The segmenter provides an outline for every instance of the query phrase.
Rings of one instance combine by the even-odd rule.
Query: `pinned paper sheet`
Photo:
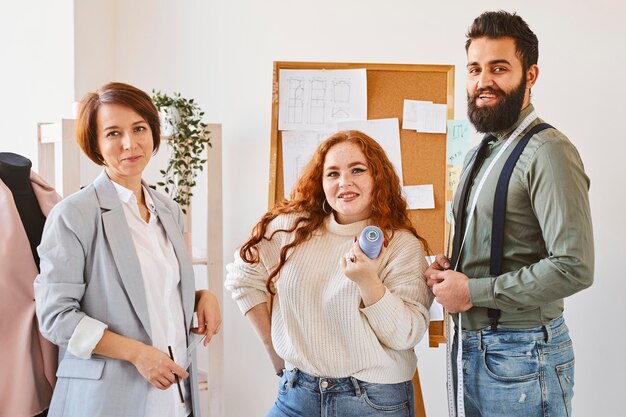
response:
[[[449,165],[447,171],[446,175],[447,177],[447,185],[450,190],[455,190],[458,185],[460,179],[461,171],[461,167],[459,166],[453,165]]]
[[[367,78],[365,69],[341,70],[291,70],[281,69],[279,76],[279,130],[312,131],[324,131],[333,130],[337,122],[349,120],[367,120]]]
[[[445,206],[445,210],[446,220],[450,225],[454,225],[453,206],[453,205],[452,201],[446,201]]]
[[[403,115],[403,121],[402,128],[419,132],[428,133],[446,133],[447,105],[443,104],[434,104],[428,101],[404,100]]]
[[[402,169],[402,163],[400,138],[399,121],[397,118],[390,118],[388,119],[380,119],[357,121],[344,122],[338,123],[338,130],[358,130],[371,137],[378,142],[385,151],[395,170],[400,179],[400,183],[403,184]]]
[[[465,156],[469,150],[472,136],[469,120],[448,120],[447,123],[448,128],[446,149],[447,159],[447,164],[462,168]]]
[[[430,313],[430,320],[433,321],[437,321],[444,320],[444,310],[442,305],[440,304],[435,300],[433,300],[433,302],[431,306],[429,311]]]
[[[284,131],[282,134],[283,186],[284,190],[284,197],[288,198],[294,186],[306,165],[311,159],[315,151],[319,144],[331,135],[331,132],[315,132],[293,131]]]
[[[408,208],[412,210],[415,209],[435,209],[434,198],[434,193],[432,184],[425,185],[403,186],[403,190],[409,207]]]

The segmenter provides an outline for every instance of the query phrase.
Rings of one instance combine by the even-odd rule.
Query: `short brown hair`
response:
[[[141,90],[128,84],[116,82],[112,82],[104,85],[96,91],[87,93],[80,102],[80,108],[75,131],[77,142],[87,157],[100,166],[105,164],[98,147],[97,111],[102,104],[117,104],[130,108],[141,116],[149,125],[152,133],[153,143],[153,153],[157,153],[160,143],[160,121],[157,109],[148,94]]]

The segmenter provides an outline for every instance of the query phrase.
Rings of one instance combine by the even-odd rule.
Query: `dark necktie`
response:
[[[455,217],[455,231],[453,241],[453,249],[451,263],[453,268],[456,266],[463,237],[466,225],[466,212],[467,202],[474,179],[481,167],[487,154],[488,143],[497,138],[490,134],[486,134],[482,140],[477,150],[473,161],[468,168],[468,174],[461,190],[459,202]]]

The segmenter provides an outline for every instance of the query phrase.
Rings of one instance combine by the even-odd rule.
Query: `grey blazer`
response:
[[[56,382],[48,417],[143,417],[149,384],[131,363],[95,355],[86,360],[75,357],[65,350],[79,320],[87,315],[108,325],[109,330],[151,345],[151,331],[142,276],[139,261],[117,192],[104,170],[91,185],[59,202],[48,216],[38,251],[41,259],[40,265],[41,271],[35,281],[36,310],[41,332],[48,339],[61,347]],[[186,328],[190,329],[195,299],[193,268],[182,238],[182,214],[176,203],[159,193],[149,190],[159,218],[174,248],[179,263],[183,306]],[[194,416],[200,416],[195,356],[190,361],[190,382]]]

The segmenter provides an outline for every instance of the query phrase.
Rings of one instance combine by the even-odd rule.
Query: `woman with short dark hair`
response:
[[[183,220],[180,208],[168,197],[149,188],[142,180],[142,174],[151,157],[159,147],[160,133],[158,113],[149,96],[135,87],[121,83],[110,83],[83,98],[77,123],[77,141],[86,155],[105,169],[93,183],[57,204],[48,217],[40,246],[41,272],[35,282],[36,307],[42,334],[60,347],[60,361],[49,416],[85,417],[108,416],[165,417],[199,415],[195,355],[187,352],[192,332],[205,336],[205,345],[219,329],[222,319],[216,298],[206,290],[196,291],[191,260],[184,246],[182,234]],[[198,316],[198,328],[191,328],[194,310]]]

